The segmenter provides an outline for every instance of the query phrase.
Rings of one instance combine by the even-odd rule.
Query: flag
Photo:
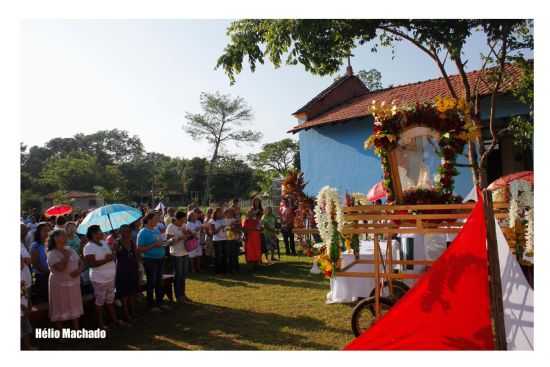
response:
[[[444,253],[418,281],[416,285],[377,322],[370,328],[346,346],[345,350],[493,350],[494,346],[490,312],[486,234],[482,201],[479,200],[464,226],[450,246]]]

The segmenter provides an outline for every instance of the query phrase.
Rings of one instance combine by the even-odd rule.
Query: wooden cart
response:
[[[418,278],[423,274],[394,271],[394,265],[430,266],[433,261],[425,259],[406,260],[402,259],[397,260],[393,258],[391,244],[386,246],[384,255],[380,247],[380,241],[384,239],[391,240],[394,236],[402,234],[447,234],[456,233],[460,231],[476,203],[465,203],[463,204],[403,205],[372,205],[347,207],[343,208],[345,222],[342,232],[344,236],[367,234],[374,237],[374,259],[364,260],[358,259],[335,273],[337,277],[347,277],[374,278],[374,296],[364,299],[355,306],[352,318],[352,328],[357,336],[364,331],[394,304],[396,300],[406,292],[401,280]],[[494,216],[498,219],[503,219],[507,217],[507,203],[493,203]],[[373,272],[359,272],[349,271],[355,264],[373,264]],[[390,297],[381,297],[382,289],[386,290]]]

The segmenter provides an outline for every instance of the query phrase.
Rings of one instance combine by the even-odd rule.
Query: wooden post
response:
[[[380,252],[379,239],[379,235],[375,233],[374,236],[374,264],[375,282],[374,280],[375,288],[375,317],[377,321],[380,316],[380,267],[379,269],[380,263]]]
[[[489,272],[489,282],[490,292],[491,310],[492,318],[494,323],[495,337],[495,346],[496,350],[507,350],[506,335],[504,320],[503,302],[500,269],[498,254],[498,247],[496,237],[492,198],[490,191],[484,189],[483,193],[484,213],[486,228],[488,254]]]
[[[393,290],[393,284],[391,274],[393,274],[393,251],[392,247],[393,243],[393,235],[392,233],[388,233],[386,243],[386,253],[387,265],[386,272],[389,273],[388,280],[388,285],[390,297],[394,297]]]

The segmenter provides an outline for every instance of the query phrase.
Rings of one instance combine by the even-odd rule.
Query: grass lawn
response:
[[[135,350],[325,350],[340,349],[354,338],[350,328],[351,307],[347,305],[326,305],[324,301],[330,284],[320,276],[310,274],[311,258],[282,256],[282,261],[258,269],[252,273],[247,265],[241,264],[241,273],[236,275],[216,276],[210,273],[192,274],[187,283],[188,295],[196,304],[179,306],[159,314],[146,313],[142,300],[138,306],[139,317],[132,327],[114,329],[108,332],[107,340],[68,341],[60,342],[44,341],[34,343],[41,349],[112,349]],[[93,317],[86,316],[82,322],[83,327],[94,328]]]

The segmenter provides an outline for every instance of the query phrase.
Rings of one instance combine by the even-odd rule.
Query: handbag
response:
[[[187,252],[191,252],[198,248],[199,244],[199,242],[197,238],[192,238],[185,241],[184,246]]]

